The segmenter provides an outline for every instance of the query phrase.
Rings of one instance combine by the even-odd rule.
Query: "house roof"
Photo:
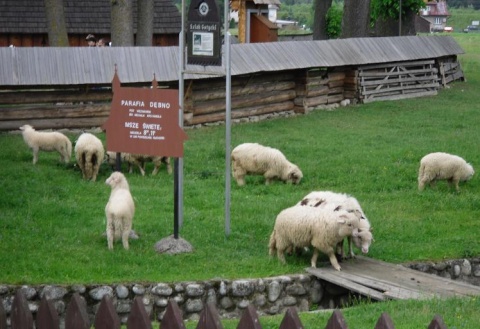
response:
[[[179,80],[179,47],[0,47],[0,87],[102,84],[111,85],[116,65],[121,83],[150,83],[155,75],[155,79],[160,82],[173,82]],[[315,41],[290,41],[231,45],[231,75],[235,76],[255,73],[326,67],[359,66],[373,64],[432,59],[463,54],[463,50],[451,36],[403,36],[402,37],[358,38]],[[198,79],[225,75],[225,67],[213,66],[187,65],[185,79]],[[208,74],[199,75],[200,71]]]
[[[47,33],[47,27],[45,11],[44,0],[4,0],[0,2],[0,33],[38,33],[40,34]],[[68,0],[63,0],[65,11],[66,24],[68,33],[89,34],[89,33],[98,34],[110,33],[111,4],[111,0],[92,0],[88,1]],[[174,4],[172,0],[154,0],[154,33],[159,34],[164,34],[179,33],[181,29],[181,14]],[[134,29],[136,32],[137,1],[133,1]]]
[[[431,8],[428,12],[428,16],[450,16],[449,11],[448,13],[447,5],[446,1],[443,1],[435,2],[432,1],[427,3],[427,6]]]

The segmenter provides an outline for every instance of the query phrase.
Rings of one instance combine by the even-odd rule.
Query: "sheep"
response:
[[[346,211],[334,211],[327,209],[312,207],[308,207],[295,205],[280,212],[276,218],[275,224],[269,240],[269,253],[272,257],[276,251],[278,259],[285,264],[285,259],[284,252],[288,249],[292,247],[296,248],[313,246],[315,248],[311,261],[311,266],[316,268],[316,262],[320,251],[326,254],[329,258],[331,265],[337,270],[341,270],[335,255],[335,249],[337,244],[347,236],[357,234],[357,229],[359,220],[356,216]]]
[[[356,257],[353,251],[352,242],[364,253],[368,253],[371,244],[373,240],[372,229],[369,221],[365,215],[357,199],[350,195],[343,193],[339,193],[328,191],[313,191],[304,197],[297,205],[325,208],[326,207],[337,209],[342,209],[355,214],[359,220],[358,233],[356,236],[348,236],[347,238],[349,249],[349,256],[352,258]],[[338,247],[341,258],[345,258],[344,254],[343,241],[340,242]]]
[[[450,185],[454,184],[457,192],[459,191],[459,182],[467,181],[471,179],[474,174],[474,170],[471,164],[467,163],[464,159],[458,156],[442,152],[436,152],[425,155],[422,159],[421,158],[418,176],[418,188],[420,191],[424,190],[425,185],[428,184],[433,187],[437,180],[447,180]]]
[[[132,166],[136,165],[139,169],[142,175],[145,176],[145,164],[148,162],[153,162],[154,166],[152,173],[153,176],[157,174],[162,163],[166,165],[168,174],[172,174],[172,168],[170,162],[170,157],[160,156],[154,156],[135,154],[125,154],[125,159],[129,164],[129,172],[132,173]]]
[[[111,193],[107,204],[105,208],[105,212],[107,220],[106,228],[108,245],[108,249],[113,250],[113,240],[122,237],[122,242],[124,249],[129,249],[129,244],[128,239],[132,230],[132,223],[135,211],[135,204],[130,191],[128,182],[124,175],[120,172],[116,171],[111,174],[105,183],[111,187]]]
[[[266,185],[270,184],[276,178],[288,183],[298,184],[303,176],[301,171],[298,166],[288,161],[281,151],[270,147],[261,145],[257,143],[244,143],[235,147],[231,153],[232,167],[232,174],[239,186],[245,185],[245,175],[249,174],[264,175]]]
[[[77,163],[82,171],[82,175],[83,179],[95,181],[99,172],[100,166],[103,161],[105,152],[101,140],[94,135],[90,133],[82,133],[77,140],[75,146],[75,154]]]
[[[158,172],[163,162],[167,166],[167,171],[170,175],[172,172],[172,168],[170,162],[170,157],[160,156],[154,156],[135,154],[121,152],[121,161],[128,163],[128,172],[131,173],[133,172],[133,166],[137,166],[144,177],[145,173],[145,164],[148,162],[153,162],[154,166],[154,170],[152,171],[152,175],[156,175]],[[116,152],[106,151],[106,161],[109,165],[114,166],[116,165]]]
[[[72,152],[72,144],[68,137],[63,134],[59,132],[39,132],[35,130],[32,126],[28,125],[24,125],[19,128],[22,132],[23,139],[28,146],[33,152],[33,164],[35,165],[38,160],[38,152],[41,151],[48,151],[46,152],[56,151],[61,155],[60,160],[69,163]]]

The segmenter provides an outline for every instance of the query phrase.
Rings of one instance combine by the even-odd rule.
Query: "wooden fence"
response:
[[[60,319],[52,301],[43,297],[41,301],[34,321],[26,299],[22,292],[18,290],[15,295],[10,314],[10,328],[15,329],[60,329]],[[86,301],[76,292],[67,306],[65,318],[65,329],[90,329],[92,324],[87,313]],[[121,328],[121,322],[109,297],[105,294],[96,313],[93,325],[95,329],[116,329]],[[137,296],[134,300],[126,325],[127,329],[152,329],[151,319],[145,309],[141,297]],[[160,329],[185,329],[185,327],[180,309],[175,301],[170,300],[160,324]],[[201,329],[223,329],[220,317],[213,303],[208,303],[202,312],[196,328]],[[257,313],[253,306],[249,305],[245,310],[237,326],[238,329],[262,329]],[[295,308],[289,307],[286,312],[278,329],[303,329],[304,327],[299,318]],[[348,329],[347,324],[340,310],[334,310],[324,329]],[[388,313],[382,313],[373,329],[395,329],[394,325]],[[441,316],[435,315],[427,329],[448,329]],[[7,317],[2,303],[0,303],[0,329],[7,329]]]

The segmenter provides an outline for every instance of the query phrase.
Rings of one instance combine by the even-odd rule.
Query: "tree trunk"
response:
[[[370,4],[370,0],[364,0],[360,1],[356,0],[345,0],[342,21],[342,29],[341,38],[369,37]]]
[[[154,7],[154,0],[137,0],[138,12],[137,19],[137,23],[136,46],[152,46],[153,34]]]
[[[48,42],[49,46],[60,47],[68,47],[69,45],[68,35],[66,27],[64,11],[63,0],[44,0],[48,34]]]
[[[111,38],[112,46],[134,46],[133,21],[133,0],[111,0]]]
[[[326,16],[328,11],[332,4],[332,0],[315,0],[314,5],[314,13],[313,40],[325,40],[329,37],[327,35]]]

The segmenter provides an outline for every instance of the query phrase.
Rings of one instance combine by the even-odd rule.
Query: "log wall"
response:
[[[436,94],[438,89],[455,80],[463,80],[463,73],[456,57],[435,60],[377,64],[358,67],[314,68],[274,72],[259,72],[252,74],[232,77],[231,102],[231,118],[235,119],[289,111],[300,113],[305,113],[310,110],[337,104],[346,99],[356,102],[368,102],[390,99],[417,97]],[[7,90],[0,87],[0,131],[16,130],[22,125],[28,123],[38,129],[64,129],[101,127],[110,114],[112,95],[111,88],[103,86],[55,87],[51,86],[26,90]],[[192,126],[221,121],[225,121],[226,97],[224,78],[208,78],[185,81],[184,126]],[[164,83],[161,88],[178,89],[178,82]],[[147,84],[129,85],[135,87],[151,87]]]

